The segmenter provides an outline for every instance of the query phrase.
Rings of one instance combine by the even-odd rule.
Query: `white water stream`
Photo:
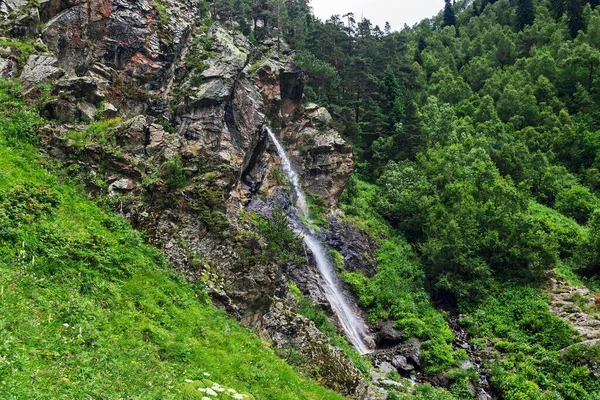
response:
[[[322,278],[323,290],[348,339],[361,354],[366,354],[374,350],[374,342],[364,321],[358,313],[354,311],[357,307],[352,307],[349,300],[342,291],[340,281],[335,272],[326,250],[321,242],[315,236],[315,232],[309,227],[304,225],[296,231],[301,237],[314,256],[317,266]],[[295,208],[297,214],[309,219],[308,206],[297,173],[293,170],[291,162],[285,150],[271,129],[266,127],[268,135],[275,146],[281,161],[281,168],[291,184],[293,192],[296,198]]]

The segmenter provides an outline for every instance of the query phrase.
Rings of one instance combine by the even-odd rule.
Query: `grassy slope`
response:
[[[213,381],[260,399],[337,399],[341,397],[299,376],[251,332],[211,306],[203,290],[188,283],[169,269],[158,251],[144,244],[141,235],[120,218],[99,208],[81,194],[77,187],[45,170],[34,146],[26,144],[38,117],[28,113],[15,95],[19,88],[13,84],[0,82],[0,260],[0,398],[70,399],[155,398],[193,398],[201,395],[184,380],[201,380],[208,373]]]

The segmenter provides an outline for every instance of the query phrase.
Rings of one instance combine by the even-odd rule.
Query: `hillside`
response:
[[[322,21],[312,15],[308,0],[259,0],[51,1],[39,3],[13,0],[0,3],[0,244],[0,336],[0,398],[200,398],[311,399],[340,398],[384,400],[596,399],[600,394],[600,186],[597,137],[600,130],[600,9],[594,0],[484,0],[447,2],[439,15],[398,31],[344,14]]]
[[[250,330],[243,328],[224,312],[212,307],[203,285],[189,283],[178,273],[173,271],[161,253],[144,243],[143,235],[133,230],[125,219],[98,206],[84,195],[81,186],[68,177],[60,167],[41,156],[33,144],[40,119],[13,95],[20,94],[20,85],[3,82],[0,92],[2,106],[0,128],[0,335],[2,339],[0,371],[0,397],[4,399],[126,398],[199,399],[205,397],[197,388],[216,388],[221,398],[260,399],[337,399],[341,397],[299,376]]]

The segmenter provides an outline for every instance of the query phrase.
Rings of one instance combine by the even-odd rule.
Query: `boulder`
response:
[[[76,77],[59,81],[55,83],[52,89],[52,94],[67,99],[85,100],[87,102],[95,105],[101,102],[104,98],[104,96],[98,93],[98,86],[94,79],[87,77]]]
[[[391,363],[400,373],[404,373],[421,368],[421,353],[420,349],[421,345],[419,340],[415,338],[412,338],[407,341],[392,348],[386,349],[380,349],[369,355],[375,366],[379,366],[385,363]]]
[[[397,345],[401,342],[404,337],[404,332],[401,330],[395,328],[396,322],[391,320],[382,322],[378,327],[378,330],[375,335],[375,339],[378,348],[387,348],[392,347]]]
[[[119,111],[117,109],[113,104],[109,102],[105,102],[102,107],[102,117],[106,119],[110,119],[115,118],[119,115]]]
[[[317,329],[313,322],[302,316],[295,313],[280,301],[276,301],[263,319],[263,328],[284,358],[288,352],[295,351],[300,357],[305,358],[304,365],[326,386],[348,397],[355,399],[362,399],[366,390],[367,384],[365,379],[354,365],[351,360],[341,349],[331,346],[327,337]]]
[[[52,56],[42,55],[31,55],[23,69],[20,78],[26,85],[29,85],[57,79],[64,75],[64,71],[58,67],[58,59]]]
[[[113,196],[116,194],[130,191],[135,188],[135,184],[132,179],[128,178],[122,178],[118,179],[109,185],[108,189],[109,195]]]
[[[76,123],[84,120],[84,115],[76,103],[63,99],[58,98],[51,100],[45,104],[43,111],[48,118],[55,120],[61,123]]]
[[[399,371],[406,372],[411,371],[415,369],[415,366],[409,363],[406,357],[402,355],[397,355],[399,356],[395,356],[392,360],[392,365]]]

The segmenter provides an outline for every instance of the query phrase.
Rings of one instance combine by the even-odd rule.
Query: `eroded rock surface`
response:
[[[269,312],[264,317],[264,326],[276,346],[284,357],[299,356],[311,361],[304,364],[324,379],[326,385],[344,395],[356,399],[361,399],[366,391],[367,384],[360,372],[354,367],[350,358],[341,350],[331,345],[327,337],[320,332],[311,321],[302,316],[295,313],[278,300],[272,306]]]
[[[585,311],[586,308],[592,308],[595,304],[595,295],[586,288],[572,286],[565,282],[558,279],[551,279],[549,283],[549,289],[551,296],[551,301],[550,310],[558,317],[566,321],[574,327],[581,336],[588,340],[600,339],[600,321]]]

